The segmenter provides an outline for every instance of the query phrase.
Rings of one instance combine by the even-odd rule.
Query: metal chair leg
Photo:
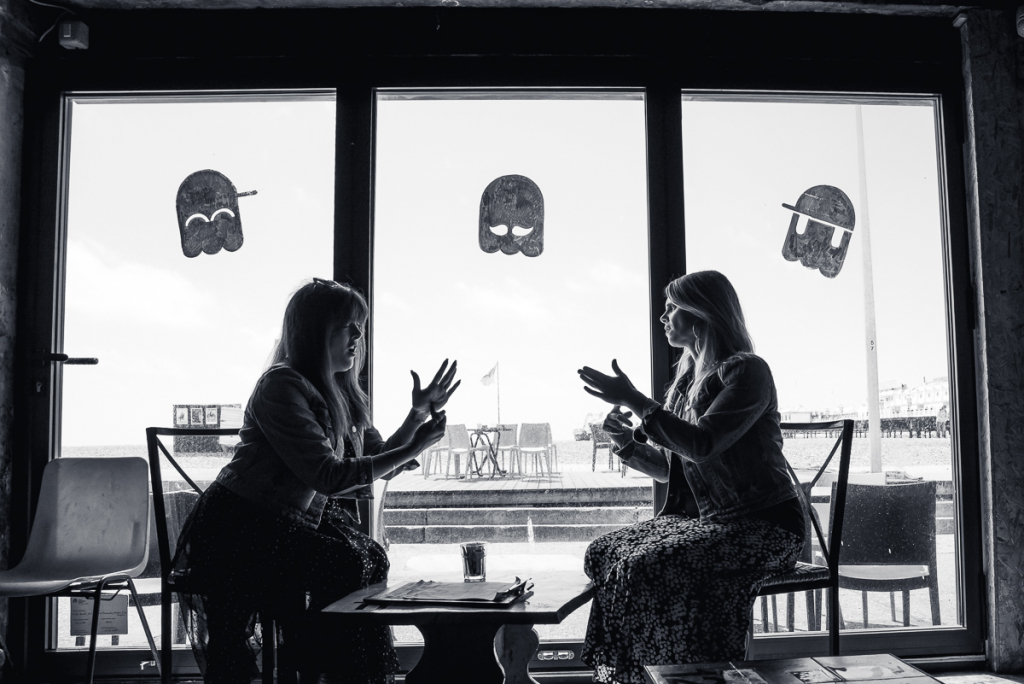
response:
[[[147,641],[153,655],[158,674],[162,676],[162,668],[161,659],[146,618],[134,583],[132,579],[128,578],[128,585],[134,602],[138,611]]]

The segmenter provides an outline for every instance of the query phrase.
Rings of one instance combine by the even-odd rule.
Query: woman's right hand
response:
[[[607,433],[617,449],[621,449],[633,441],[633,427],[630,419],[633,415],[630,411],[623,412],[619,405],[615,405],[605,419],[602,425],[602,429]]]
[[[436,443],[444,436],[446,427],[446,413],[443,411],[436,411],[431,405],[430,412],[430,418],[420,425],[416,430],[413,437],[413,441],[418,447],[419,451],[425,450]]]

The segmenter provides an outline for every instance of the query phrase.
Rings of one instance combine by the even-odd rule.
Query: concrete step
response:
[[[479,541],[509,543],[522,543],[530,541],[529,535],[530,525],[448,525],[422,526],[386,525],[387,535],[391,543],[402,544],[449,544],[470,541]],[[588,542],[602,535],[625,526],[625,524],[570,524],[566,525],[532,525],[533,537],[534,542]]]
[[[387,508],[384,512],[384,521],[390,539],[395,543],[458,543],[466,541],[487,541],[512,543],[528,541],[529,527],[533,527],[534,541],[589,541],[609,531],[651,518],[653,514],[651,504],[627,506],[555,507],[417,508]],[[936,512],[936,534],[953,534],[955,530],[954,508],[951,502],[939,501]]]
[[[618,524],[625,525],[651,518],[653,514],[651,504],[640,506],[560,507],[505,507],[471,508],[432,508],[384,509],[384,523],[388,526],[502,525],[526,525],[529,520],[534,525]]]
[[[613,530],[653,517],[652,506],[648,504],[635,506],[562,507],[423,508],[411,509],[384,509],[384,522],[390,540],[395,543],[458,543],[466,541],[484,541],[514,543],[529,541],[531,527],[534,541],[541,542],[566,541],[588,541]]]
[[[637,486],[613,487],[601,487],[569,489],[557,487],[532,489],[434,490],[392,490],[388,492],[386,509],[471,508],[497,507],[501,508],[541,506],[546,507],[648,506],[652,505],[652,486],[648,484]]]

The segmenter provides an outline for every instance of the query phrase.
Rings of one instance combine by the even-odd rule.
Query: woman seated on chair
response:
[[[446,419],[442,409],[460,382],[453,382],[457,364],[445,362],[425,388],[413,371],[412,409],[399,429],[386,442],[370,423],[367,397],[358,381],[365,354],[363,332],[368,310],[364,298],[349,286],[315,278],[293,294],[285,311],[282,334],[270,367],[261,375],[248,401],[236,453],[201,497],[180,535],[174,567],[175,582],[192,592],[184,596],[192,611],[190,630],[206,683],[249,683],[256,665],[249,644],[256,610],[283,596],[309,597],[309,610],[318,610],[351,592],[387,578],[389,563],[383,547],[356,529],[359,519],[358,499],[372,498],[372,482],[418,466],[414,457],[443,437]],[[383,626],[303,635],[285,646],[301,672],[325,671],[340,682],[387,682],[398,665],[388,627]],[[287,625],[290,613],[278,610],[273,616]],[[291,618],[306,606],[292,606]]]
[[[712,270],[679,277],[667,286],[665,312],[661,317],[670,346],[684,349],[663,405],[638,391],[613,359],[611,376],[585,366],[579,373],[587,392],[614,405],[603,425],[623,463],[668,484],[667,501],[655,518],[606,534],[593,542],[586,551],[585,570],[597,588],[581,658],[595,668],[595,682],[644,682],[643,666],[742,659],[756,590],[762,578],[793,568],[804,543],[804,518],[784,460],[775,386],[768,365],[754,353],[736,292],[725,276]],[[634,414],[642,421],[635,430],[630,423]]]

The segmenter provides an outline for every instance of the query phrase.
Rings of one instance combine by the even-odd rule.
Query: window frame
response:
[[[943,247],[950,354],[951,426],[963,568],[963,627],[910,630],[894,650],[891,636],[904,630],[843,635],[844,653],[885,651],[920,657],[960,654],[973,657],[983,652],[985,592],[981,544],[981,513],[973,337],[975,324],[962,150],[964,130],[959,38],[947,19],[675,10],[458,10],[407,8],[399,11],[375,10],[245,12],[200,13],[181,11],[96,12],[90,21],[125,40],[86,55],[41,54],[28,69],[25,102],[24,202],[19,275],[15,453],[31,455],[14,460],[12,495],[11,560],[16,562],[24,548],[43,466],[58,449],[60,365],[42,361],[46,353],[62,350],[61,325],[66,154],[64,96],[68,93],[334,89],[337,101],[334,272],[367,293],[372,307],[374,101],[376,89],[485,88],[640,88],[646,96],[650,272],[652,387],[666,386],[673,358],[658,321],[664,283],[686,271],[681,114],[681,93],[696,90],[871,93],[886,98],[904,94],[937,96],[944,207]],[[47,652],[44,645],[49,616],[41,599],[10,601],[11,648],[32,671],[57,682],[84,668],[85,654]],[[100,653],[99,673],[139,676],[139,659],[149,660],[148,652],[117,651]],[[502,26],[510,34],[543,24],[546,29],[518,44],[501,38],[493,49],[482,49],[475,35]],[[353,42],[319,43],[308,35],[284,36],[277,26],[286,18],[322,37],[338,32]],[[755,656],[781,655],[795,637],[769,636],[755,640]],[[231,25],[233,34],[209,54],[201,50],[203,36],[214,35]],[[580,670],[578,661],[533,661],[537,670]],[[175,675],[197,673],[189,652],[175,653]],[[796,637],[802,652],[825,652],[825,637]],[[174,37],[191,25],[197,32],[194,43],[180,45]],[[797,34],[812,36],[804,46],[774,39]],[[578,649],[578,645],[544,642],[544,649]],[[400,655],[406,668],[416,651]],[[567,30],[581,26],[592,30],[575,35]],[[376,38],[389,44],[383,52],[375,46]],[[151,27],[163,25],[153,43]],[[373,319],[366,334],[372,349]],[[395,47],[411,35],[409,47]]]

